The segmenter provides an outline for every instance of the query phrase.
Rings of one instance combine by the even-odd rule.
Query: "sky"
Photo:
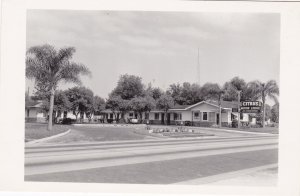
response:
[[[243,78],[246,82],[258,80],[265,82],[272,79],[279,83],[280,44],[280,15],[275,13],[234,13],[172,12],[136,11],[92,11],[50,10],[27,10],[27,29],[26,40],[27,48],[38,45],[50,44],[58,48],[71,46],[77,48],[72,60],[84,64],[92,71],[92,77],[82,77],[83,85],[93,90],[94,94],[106,98],[116,85],[120,75],[129,74],[141,76],[144,84],[150,83],[155,87],[159,87],[166,90],[170,84],[187,82],[203,84],[207,82],[213,82],[222,85],[227,81],[236,76]],[[30,92],[34,91],[34,82],[26,79],[26,90],[29,86]],[[59,89],[65,89],[74,85],[61,83]]]

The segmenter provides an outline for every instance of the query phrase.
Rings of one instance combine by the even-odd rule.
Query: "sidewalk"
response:
[[[209,184],[210,185],[222,185],[226,186],[230,185],[231,186],[277,186],[278,174],[278,169],[277,167],[275,168],[271,168],[257,171],[232,178],[224,180],[217,181]]]

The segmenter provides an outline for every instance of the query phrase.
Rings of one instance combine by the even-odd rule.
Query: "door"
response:
[[[165,114],[163,112],[161,115],[161,124],[164,124],[164,118]]]
[[[167,125],[170,125],[170,113],[167,113]]]
[[[219,114],[218,112],[216,116],[216,122],[218,126],[219,124],[219,119],[220,121]]]

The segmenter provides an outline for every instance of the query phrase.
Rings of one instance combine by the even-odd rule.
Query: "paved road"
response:
[[[188,182],[194,179],[203,178],[241,170],[269,165],[277,163],[277,156],[278,140],[277,136],[254,136],[227,138],[193,139],[171,139],[149,140],[121,141],[84,143],[78,144],[48,144],[36,146],[28,146],[25,150],[25,181],[86,182],[117,183],[133,183],[166,184],[184,182]]]

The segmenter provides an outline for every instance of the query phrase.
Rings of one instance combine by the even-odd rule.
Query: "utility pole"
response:
[[[238,94],[238,129],[240,129],[240,96],[241,92],[239,89]]]

